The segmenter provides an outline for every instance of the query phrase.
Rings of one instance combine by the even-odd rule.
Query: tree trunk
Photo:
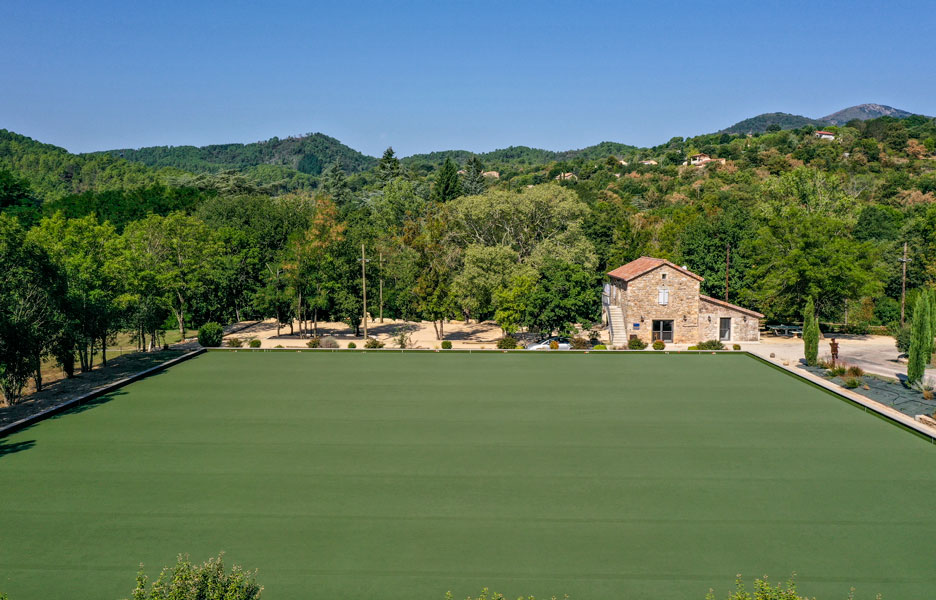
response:
[[[236,302],[235,302],[234,306],[236,319],[238,323],[239,322],[241,321],[241,314],[239,308],[239,307]]]
[[[35,387],[35,391],[38,392],[42,391],[42,384],[41,361],[40,357],[37,353],[34,360],[35,364],[34,379]]]
[[[184,299],[181,295],[181,293],[176,293],[179,300],[179,310],[175,311],[177,319],[179,325],[179,329],[183,342],[185,339],[185,332],[184,315],[185,303]]]
[[[439,335],[438,340],[442,340],[444,337],[444,321],[440,320],[439,329]]]
[[[318,335],[317,324],[317,307],[313,312],[313,337],[317,337]]]
[[[434,329],[435,335],[438,341],[441,338],[438,325],[436,320],[434,319],[433,318],[432,322]]]
[[[106,353],[107,341],[107,334],[105,333],[102,337],[102,367],[106,368],[107,364],[107,357]]]

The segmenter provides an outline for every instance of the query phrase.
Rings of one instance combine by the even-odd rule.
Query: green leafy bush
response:
[[[221,325],[215,322],[208,322],[201,327],[198,332],[198,342],[203,347],[217,347],[221,346],[223,335],[223,329]]]
[[[889,334],[895,338],[895,344],[900,353],[905,354],[909,352],[911,340],[911,328],[908,324],[901,327],[899,324],[895,323],[889,327]]]
[[[156,581],[150,587],[147,575],[141,570],[138,574],[132,596],[135,600],[201,600],[207,598],[222,598],[226,600],[259,600],[263,588],[254,580],[255,572],[247,572],[235,564],[228,573],[223,565],[223,555],[210,559],[202,565],[193,564],[188,557],[180,555],[175,566],[163,569]]]
[[[441,348],[445,350],[452,349],[452,342],[448,340],[443,340],[441,343]]]
[[[723,350],[724,346],[722,342],[718,340],[708,340],[698,344],[697,348],[700,350]]]
[[[735,591],[728,594],[727,600],[809,600],[809,598],[799,596],[796,587],[794,577],[791,577],[784,587],[779,584],[775,587],[771,585],[766,575],[763,579],[755,579],[753,588],[754,594],[750,594],[740,575],[736,578],[735,587]],[[705,597],[705,600],[716,600],[715,591],[710,589],[708,593]]]
[[[235,348],[239,348],[243,346],[243,340],[239,338],[231,338],[227,340],[227,345],[230,347]]]
[[[840,365],[836,365],[829,369],[828,375],[832,377],[840,377],[846,374],[847,370],[846,366]]]
[[[367,338],[364,343],[364,347],[370,349],[378,349],[384,347],[384,343],[380,341],[375,338]]]
[[[261,346],[261,341],[258,339],[251,339],[249,343],[249,347],[252,348],[260,348]]]
[[[844,328],[844,332],[848,334],[859,335],[867,335],[870,331],[870,323],[862,321],[857,322],[851,322]]]
[[[319,337],[312,337],[306,344],[308,348],[320,348],[321,346],[321,338]]]
[[[575,337],[570,340],[570,348],[578,350],[588,349],[590,345],[588,340],[584,338],[579,337]]]
[[[628,342],[627,349],[634,350],[642,350],[646,348],[647,344],[638,338],[633,336]]]
[[[733,344],[732,348],[736,351],[740,351],[741,349],[741,348],[740,344]]]
[[[699,350],[699,346],[697,345],[692,345],[687,348],[687,350]]]
[[[842,386],[851,389],[857,388],[860,384],[861,386],[861,381],[854,377],[847,377],[843,379]]]
[[[665,343],[661,340],[655,340],[652,345],[653,350],[661,350],[665,349]]]
[[[347,344],[347,348],[351,349],[355,349],[357,347],[355,343],[354,342],[350,342]]]
[[[320,347],[325,348],[334,349],[339,348],[339,344],[335,337],[330,336],[326,336],[320,339]]]
[[[607,349],[606,345],[602,344],[595,344],[592,349],[595,350],[605,350]]]
[[[502,338],[497,341],[497,349],[515,349],[517,346],[517,340],[512,336],[509,335]],[[549,346],[552,347],[552,345]]]

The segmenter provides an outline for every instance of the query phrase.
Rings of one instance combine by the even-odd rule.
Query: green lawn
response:
[[[509,594],[569,595],[575,600],[613,599],[700,600],[713,585],[723,598],[737,573],[781,579],[796,570],[801,592],[825,600],[841,600],[853,585],[862,599],[882,591],[886,600],[928,597],[936,585],[933,563],[936,504],[936,446],[743,355],[690,355],[378,353],[238,353],[209,353],[118,391],[109,401],[40,424],[0,441],[0,588],[14,600],[127,598],[139,562],[152,573],[184,551],[200,561],[223,550],[228,560],[256,569],[270,599],[442,599],[447,589],[462,597],[486,585]]]

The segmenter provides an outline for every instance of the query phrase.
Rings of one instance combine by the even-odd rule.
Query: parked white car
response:
[[[550,350],[550,343],[554,341],[557,342],[559,350],[571,350],[571,344],[569,338],[561,337],[552,337],[540,341],[527,347],[527,350]]]

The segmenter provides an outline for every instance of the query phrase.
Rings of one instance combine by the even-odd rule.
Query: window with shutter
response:
[[[668,305],[668,290],[664,288],[659,288],[658,303],[661,305]]]

